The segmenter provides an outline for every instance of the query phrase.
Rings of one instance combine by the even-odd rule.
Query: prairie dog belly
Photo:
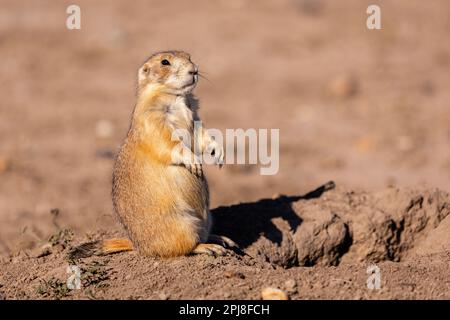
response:
[[[182,166],[170,166],[168,167],[164,167],[165,173],[163,173],[162,177],[167,184],[167,187],[171,189],[176,195],[175,197],[176,201],[183,202],[188,206],[187,210],[194,210],[193,214],[202,219],[206,219],[208,215],[206,215],[209,205],[209,192],[207,183],[204,178],[200,178],[194,175]]]
[[[136,245],[138,249],[151,255],[156,253],[161,254],[165,248],[174,248],[180,252],[188,251],[199,242],[205,241],[209,233],[211,222],[208,209],[209,203],[208,187],[206,180],[195,176],[182,166],[166,166],[147,161],[143,163],[135,163],[124,167],[133,170],[125,175],[133,178],[127,181],[126,188],[116,191],[116,210],[130,237]],[[174,246],[181,243],[185,247]],[[167,253],[167,255],[175,255],[178,253]]]

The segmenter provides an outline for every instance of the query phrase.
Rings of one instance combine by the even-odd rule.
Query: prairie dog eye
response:
[[[162,65],[171,65],[169,61],[167,59],[163,59],[161,62]]]

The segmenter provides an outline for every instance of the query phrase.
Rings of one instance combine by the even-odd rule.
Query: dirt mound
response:
[[[89,237],[74,236],[69,230],[59,230],[47,243],[32,250],[24,250],[10,257],[3,257],[0,278],[0,297],[22,299],[36,298],[47,299],[79,298],[160,299],[259,299],[263,288],[270,286],[284,290],[291,299],[316,298],[441,298],[448,299],[450,290],[450,253],[450,199],[448,194],[441,191],[389,189],[374,193],[333,190],[334,184],[330,183],[303,196],[291,197],[284,196],[214,209],[213,214],[216,225],[215,232],[228,236],[237,242],[242,251],[231,252],[225,257],[194,256],[169,259],[144,258],[134,252],[70,261],[67,254],[71,248],[87,240],[110,237],[118,234],[100,231]],[[381,271],[381,289],[367,290],[367,266],[375,262]],[[81,290],[67,288],[70,265],[78,266],[80,272]]]
[[[265,199],[257,202],[217,208],[213,212],[217,227],[215,232],[226,235],[233,239],[252,256],[260,257],[274,264],[285,267],[323,265],[337,265],[341,260],[352,261],[368,261],[377,262],[385,260],[398,261],[414,252],[414,248],[434,233],[441,223],[450,213],[450,198],[448,193],[441,191],[424,191],[407,189],[403,190],[392,188],[376,193],[358,192],[349,192],[338,190],[328,192],[319,198],[322,193],[332,188],[332,182],[302,197],[287,197],[283,196],[272,199]],[[450,245],[447,238],[441,246]]]

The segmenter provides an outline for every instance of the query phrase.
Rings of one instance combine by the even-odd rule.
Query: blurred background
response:
[[[126,133],[134,104],[137,67],[153,52],[168,49],[181,49],[189,52],[209,81],[202,79],[196,89],[201,105],[200,115],[206,126],[212,128],[280,128],[280,169],[278,175],[261,177],[258,166],[227,165],[223,169],[207,168],[211,191],[212,207],[255,200],[277,194],[300,195],[329,180],[344,188],[376,190],[387,186],[438,187],[450,192],[450,2],[446,0],[335,1],[331,0],[111,1],[0,1],[0,253],[12,252],[48,235],[58,226],[69,227],[82,234],[101,229],[118,228],[113,215],[110,196],[112,167],[115,154]],[[367,7],[370,3],[380,5],[382,14],[382,30],[366,29]],[[67,30],[66,25],[66,7],[74,3],[81,7],[81,30]]]

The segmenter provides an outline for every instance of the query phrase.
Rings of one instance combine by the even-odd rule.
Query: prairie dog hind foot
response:
[[[207,254],[213,256],[221,256],[226,255],[228,249],[241,251],[237,244],[233,241],[227,237],[219,235],[211,234],[208,238],[208,243],[204,243],[198,244],[196,248],[193,250],[193,254]]]
[[[207,243],[201,243],[196,246],[192,252],[192,254],[205,254],[216,257],[218,256],[222,256],[226,255],[227,251],[223,246],[217,244]]]

